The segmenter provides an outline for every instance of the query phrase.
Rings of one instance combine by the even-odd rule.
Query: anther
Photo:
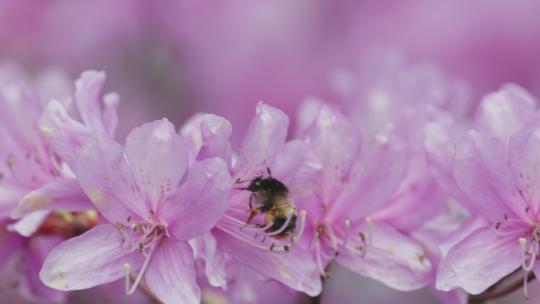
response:
[[[341,250],[347,245],[349,237],[350,226],[350,222],[349,218],[345,218],[344,222],[345,228],[345,235],[342,243],[339,248],[338,248],[334,254],[337,256],[339,255]]]

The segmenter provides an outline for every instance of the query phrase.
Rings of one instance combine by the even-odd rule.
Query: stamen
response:
[[[326,274],[322,261],[321,253],[322,253],[320,242],[319,238],[317,237],[314,244],[315,246],[316,263],[319,271],[322,276],[325,276]]]
[[[521,264],[523,269],[526,269],[526,250],[527,240],[524,238],[519,238],[518,241],[520,245],[521,251]]]
[[[300,213],[300,225],[299,232],[293,239],[290,245],[295,244],[299,241],[302,236],[304,232],[306,219],[306,210],[302,210]]]
[[[227,215],[223,215],[223,218],[233,223],[230,224],[241,226],[239,228],[239,229],[244,230],[244,229],[252,231],[263,231],[269,228],[273,225],[273,222],[269,223],[264,226],[261,227],[256,225],[248,224],[246,226],[246,223],[239,220],[231,216]]]
[[[127,294],[129,293],[131,281],[130,282],[131,266],[129,263],[125,263],[123,266],[125,274],[125,293]]]
[[[348,250],[360,256],[361,257],[365,257],[366,253],[365,247],[359,247],[357,248],[353,246],[346,246]]]
[[[236,229],[230,229],[222,225],[219,225],[219,229],[223,230],[223,231],[241,241],[247,244],[255,247],[262,250],[269,250],[269,247],[264,246],[257,242],[253,241],[250,239],[246,237],[235,232],[233,231]],[[274,243],[274,248],[272,248],[272,252],[284,253],[287,252],[283,247],[284,246],[277,246],[276,248]]]
[[[273,226],[274,222],[269,222],[269,223],[263,226],[251,225],[242,226],[240,229],[246,229],[252,231],[265,231]]]
[[[372,242],[372,238],[373,220],[372,221],[371,217],[368,217],[367,216],[366,221],[368,228],[367,242],[367,246],[370,247]]]
[[[155,246],[153,246],[145,258],[144,262],[132,286],[130,288],[131,281],[130,277],[131,271],[131,267],[128,263],[124,264],[124,269],[126,273],[125,289],[127,295],[131,295],[134,293],[138,286],[148,266],[153,252],[155,248]]]
[[[347,218],[344,220],[345,228],[345,235],[344,239],[342,243],[338,249],[335,253],[336,256],[339,255],[339,254],[343,248],[347,245],[349,237],[350,226],[350,222],[349,218]]]
[[[290,213],[287,217],[287,218],[284,224],[278,230],[271,232],[267,233],[268,236],[273,236],[281,234],[288,226],[292,218],[293,214],[294,213]]]
[[[538,244],[535,240],[531,241],[531,245],[529,246],[528,253],[530,254],[530,258],[529,262],[524,269],[527,272],[529,272],[533,270],[534,266],[538,253]]]

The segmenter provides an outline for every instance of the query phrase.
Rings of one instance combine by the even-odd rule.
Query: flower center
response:
[[[133,294],[137,288],[148,266],[153,253],[155,249],[159,244],[162,239],[169,236],[165,225],[160,223],[143,222],[141,223],[131,223],[131,218],[127,218],[127,225],[122,223],[116,224],[122,237],[122,245],[130,252],[137,250],[143,255],[145,259],[142,266],[134,280],[133,284],[131,284],[131,265],[128,263],[124,264],[125,276],[125,292],[129,295]]]

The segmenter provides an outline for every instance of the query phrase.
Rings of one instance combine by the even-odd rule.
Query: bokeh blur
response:
[[[178,126],[187,118],[197,112],[209,112],[224,116],[231,121],[236,130],[244,130],[259,100],[282,109],[294,120],[299,104],[307,98],[316,96],[330,102],[340,100],[335,87],[339,85],[339,72],[345,70],[359,70],[368,82],[384,68],[372,63],[371,59],[382,53],[398,54],[407,63],[429,66],[445,76],[465,83],[472,102],[459,110],[469,116],[482,95],[508,82],[517,83],[540,97],[540,1],[534,0],[461,0],[447,1],[315,0],[231,1],[185,0],[178,1],[108,0],[50,0],[36,1],[0,0],[0,62],[16,66],[37,78],[53,73],[73,80],[85,69],[105,70],[108,78],[107,88],[119,93],[122,99],[120,137],[125,136],[130,129],[146,121],[167,117]],[[429,289],[405,294],[391,290],[369,279],[363,279],[344,270],[335,269],[323,297],[323,303],[437,303]],[[296,295],[271,285],[263,303],[293,303]],[[516,303],[517,298],[506,298],[496,303]],[[531,298],[539,294],[537,286],[531,286]],[[76,303],[84,303],[84,299],[75,299]],[[234,134],[236,142],[242,134]]]

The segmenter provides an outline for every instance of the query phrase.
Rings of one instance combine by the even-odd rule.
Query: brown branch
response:
[[[138,287],[142,293],[144,293],[148,298],[152,304],[163,304],[154,294],[148,287],[144,282],[140,282],[138,286]],[[132,274],[130,277],[130,278],[133,283],[135,280],[135,279]]]
[[[504,278],[492,288],[489,289],[485,292],[478,295],[469,296],[468,304],[479,303],[483,303],[489,300],[496,299],[508,295],[513,292],[523,287],[523,278],[520,279],[505,287],[499,288],[500,283],[512,276],[513,275]],[[532,281],[536,278],[532,272],[527,275],[527,283]]]

